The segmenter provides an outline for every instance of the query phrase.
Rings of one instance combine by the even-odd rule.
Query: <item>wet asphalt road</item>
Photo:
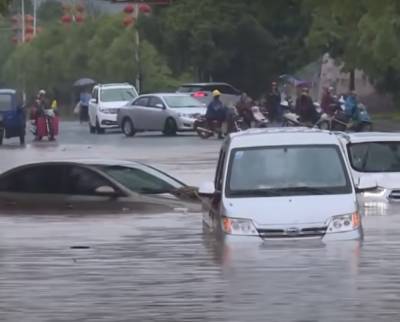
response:
[[[400,321],[400,236],[400,215],[364,217],[365,239],[363,243],[348,242],[325,245],[303,242],[244,245],[230,249],[202,233],[200,214],[170,213],[153,215],[83,216],[12,216],[5,214],[0,215],[0,321],[218,321],[294,321],[298,322],[333,321]],[[89,135],[86,128],[75,124],[63,124],[63,131],[59,142],[54,144],[40,143],[21,149],[12,144],[0,149],[0,171],[27,160],[100,157],[143,160],[170,172],[193,184],[212,178],[220,142],[216,140],[203,141],[194,136],[186,135],[168,139],[151,133],[128,139],[117,133],[98,136]]]

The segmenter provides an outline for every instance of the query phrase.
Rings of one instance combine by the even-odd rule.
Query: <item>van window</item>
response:
[[[217,166],[215,178],[215,182],[214,182],[216,190],[221,191],[222,191],[223,179],[223,172],[225,160],[225,156],[226,154],[224,150],[222,149],[220,152],[219,158]]]
[[[400,172],[400,142],[395,141],[393,142],[372,142],[351,144],[348,148],[350,162],[354,170],[361,172]]]
[[[295,146],[263,147],[241,149],[236,149],[232,151],[228,173],[227,195],[234,197],[247,196],[245,197],[270,196],[315,195],[344,194],[352,192],[351,183],[339,147],[331,145]]]

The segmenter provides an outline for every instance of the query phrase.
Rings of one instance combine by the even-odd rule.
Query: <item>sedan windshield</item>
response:
[[[7,111],[11,109],[12,105],[12,96],[10,95],[0,95],[0,111]]]
[[[363,172],[400,172],[400,142],[392,141],[394,142],[371,142],[352,144],[348,146],[351,165],[356,171]]]
[[[134,89],[130,88],[110,88],[108,89],[102,89],[101,91],[101,95],[100,100],[103,102],[125,101],[131,101],[138,96]]]
[[[204,104],[203,104],[199,101],[189,96],[165,96],[163,97],[167,104],[170,108],[176,108],[195,107],[204,107]]]
[[[99,169],[130,190],[138,193],[147,194],[167,193],[175,189],[183,187],[183,184],[164,174],[152,168],[146,168],[146,171],[137,168],[121,166],[98,166]]]
[[[301,146],[267,147],[244,149],[235,149],[232,153],[228,173],[228,181],[226,189],[226,195],[234,197],[282,196],[344,194],[352,191],[349,179],[339,149],[335,146],[319,145],[321,146]]]

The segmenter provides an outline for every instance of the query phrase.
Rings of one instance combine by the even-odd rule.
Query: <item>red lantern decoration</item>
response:
[[[132,14],[134,11],[134,9],[133,5],[129,4],[124,7],[124,12],[127,14]]]
[[[72,21],[72,17],[68,15],[63,15],[61,19],[62,23],[67,24],[71,23]]]
[[[136,20],[131,16],[126,16],[123,20],[123,25],[126,27],[132,26],[134,24],[134,20]]]
[[[26,15],[25,17],[25,21],[30,24],[32,24],[34,21],[34,17],[30,15]]]
[[[32,34],[34,32],[34,28],[31,26],[27,26],[25,30],[27,34]]]
[[[84,6],[82,4],[78,4],[77,6],[76,4],[76,10],[80,13],[84,12],[85,10]]]
[[[140,12],[146,14],[150,13],[152,11],[150,6],[147,4],[140,4],[139,9]]]
[[[76,15],[76,22],[79,23],[83,23],[85,19],[86,18],[82,15],[78,15],[77,17]]]

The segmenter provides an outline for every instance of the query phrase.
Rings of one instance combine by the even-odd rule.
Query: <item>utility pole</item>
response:
[[[21,0],[21,15],[22,37],[22,43],[25,43],[25,0]]]
[[[139,50],[140,42],[140,38],[139,31],[137,27],[135,27],[135,43],[136,47],[135,54],[135,62],[137,66],[138,70],[136,74],[136,88],[139,94],[141,91],[141,75],[140,56]],[[134,11],[135,19],[136,23],[138,21],[139,13],[139,3],[135,3],[134,6]]]
[[[36,36],[37,30],[37,0],[33,0],[33,19],[34,17],[33,24],[33,35]]]

